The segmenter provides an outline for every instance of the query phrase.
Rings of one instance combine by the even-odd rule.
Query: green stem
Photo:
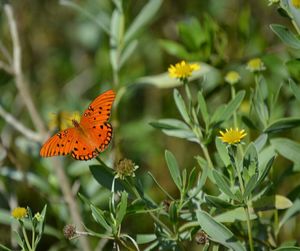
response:
[[[36,249],[35,242],[35,229],[33,223],[32,224],[32,249],[35,250]]]
[[[275,237],[276,243],[278,238],[279,222],[278,211],[279,210],[275,209],[274,214],[274,229]]]
[[[237,115],[236,111],[234,111],[233,115],[234,125],[235,129],[238,128]],[[235,89],[233,85],[231,85],[231,98],[233,101],[234,97],[235,99],[236,93]]]
[[[154,212],[148,211],[149,215],[153,218],[154,221],[160,225],[171,235],[173,235],[172,231],[170,230],[168,226],[167,226],[157,217],[152,213]],[[132,189],[135,195],[138,199],[143,200],[143,199],[140,195],[135,186],[134,187],[133,189]]]
[[[204,144],[200,143],[200,145],[202,149],[204,156],[208,163],[208,166],[211,168],[213,168],[213,164],[211,159],[207,148]]]
[[[250,217],[250,210],[249,206],[248,201],[246,202],[247,206],[245,207],[244,207],[247,220],[247,227],[248,237],[249,241],[250,251],[254,251],[253,241],[251,224]],[[241,173],[240,167],[236,159],[236,157],[234,153],[234,151],[232,148],[232,152],[234,155],[233,162],[232,164],[234,168],[235,168],[238,175],[238,177],[240,188],[243,195],[245,190],[243,181]]]
[[[29,251],[33,251],[33,249],[32,249],[28,239],[26,231],[24,226],[22,222],[21,224],[23,236],[25,240],[25,242]]]
[[[247,223],[248,235],[250,250],[250,251],[254,251],[253,241],[252,232],[251,223],[250,219],[249,206],[247,202],[247,207],[244,208],[245,210],[246,215],[247,219]]]

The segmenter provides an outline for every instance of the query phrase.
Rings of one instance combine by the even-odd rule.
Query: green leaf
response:
[[[92,215],[96,222],[98,223],[108,231],[111,232],[112,229],[107,222],[105,218],[105,214],[104,213],[101,209],[96,207],[97,206],[91,205],[90,206],[92,211]]]
[[[247,221],[247,216],[244,207],[237,207],[239,208],[232,209],[220,214],[215,216],[214,219],[219,222],[226,223],[233,223],[236,221]],[[250,220],[253,220],[257,218],[257,216],[253,213],[250,212]]]
[[[150,122],[150,125],[154,127],[159,129],[174,130],[189,130],[189,127],[183,122],[179,120],[175,119],[161,119],[156,122]]]
[[[259,186],[264,180],[267,176],[273,164],[275,157],[274,155],[267,163],[264,168],[260,169],[260,176],[258,181],[257,182],[257,186]]]
[[[161,119],[155,122],[152,122],[149,124],[156,128],[161,129],[166,135],[181,138],[186,139],[193,142],[199,143],[199,141],[195,136],[195,135],[187,125],[183,122],[179,120],[175,119]]]
[[[268,135],[264,133],[262,134],[257,138],[256,139],[254,142],[254,144],[258,152],[263,149],[263,148],[267,142],[268,138]]]
[[[253,167],[255,171],[258,171],[258,154],[254,143],[251,142],[248,146],[244,155],[243,162],[243,167],[249,169],[252,167]]]
[[[21,238],[21,237],[17,231],[13,230],[13,235],[12,233],[13,239],[15,239],[20,247],[24,250],[26,250],[24,247],[28,246],[25,244],[25,240]]]
[[[199,91],[198,94],[198,109],[196,110],[200,110],[202,117],[206,126],[210,125],[209,124],[209,116],[207,108],[206,102],[203,95],[201,91]]]
[[[275,121],[266,127],[264,131],[266,133],[276,133],[291,129],[292,128],[300,126],[300,118],[295,118],[291,117],[289,118],[282,118]]]
[[[298,38],[286,27],[282,25],[276,24],[271,24],[270,27],[273,32],[287,45],[292,48],[297,49],[297,50],[300,49],[300,42]]]
[[[114,180],[114,175],[113,170],[103,165],[92,165],[90,166],[89,167],[91,172],[93,176],[99,184],[108,189],[111,190],[112,184],[113,178]],[[116,179],[115,182],[115,191],[121,191],[125,190],[125,187],[123,183],[118,179]]]
[[[13,250],[8,248],[1,244],[0,245],[0,250],[5,251],[13,251]]]
[[[200,47],[203,42],[205,42],[205,37],[203,36],[199,36],[199,34],[203,34],[203,31],[199,22],[195,17],[192,17],[185,21],[179,23],[178,25],[179,35],[181,39],[188,49],[190,51],[197,51]]]
[[[285,65],[288,71],[290,78],[289,76],[289,81],[290,83],[294,83],[295,82],[291,79],[296,79],[296,80],[300,79],[300,74],[299,70],[300,64],[300,59],[298,58],[294,58],[296,59],[292,59],[286,62],[285,61]],[[299,94],[299,88],[296,84],[291,87],[295,87],[297,88],[292,88],[296,90],[296,92],[292,94],[296,95],[295,96]]]
[[[300,101],[300,87],[291,79],[289,79],[289,84],[292,91],[292,92],[298,101],[299,103]],[[297,67],[297,72],[300,72],[298,71],[299,67]],[[299,64],[300,66],[300,61]]]
[[[216,184],[221,191],[222,191],[232,199],[237,200],[238,200],[236,196],[237,195],[234,195],[230,188],[229,181],[227,181],[226,177],[225,177],[217,171],[215,170],[213,170],[213,176],[215,180]]]
[[[206,195],[205,198],[206,202],[213,206],[214,207],[222,209],[234,208],[239,206],[240,205],[235,205],[228,202],[218,197],[209,195]]]
[[[165,153],[165,157],[169,171],[173,180],[175,184],[178,188],[180,191],[182,188],[182,181],[180,173],[180,170],[176,160],[174,156],[170,151],[166,150]]]
[[[178,207],[176,201],[172,201],[169,207],[169,214],[170,220],[173,224],[176,223],[177,223],[178,219]]]
[[[246,199],[256,187],[257,186],[258,174],[257,172],[256,174],[251,177],[245,188],[244,195],[243,193],[243,198]]]
[[[297,142],[293,141],[289,139],[283,138],[276,138],[271,140],[270,141],[272,146],[284,157],[290,160],[295,163],[299,164],[300,162],[300,144]]]
[[[220,223],[219,223],[212,218],[209,214],[203,211],[197,211],[196,213],[199,224],[202,228],[213,240],[214,241],[226,246],[226,247],[235,251],[246,251],[245,247],[237,240],[233,234],[227,227]]]
[[[121,45],[121,41],[123,36],[124,28],[124,17],[123,12],[122,12],[117,9],[116,8],[113,12],[111,21],[111,25],[110,30],[111,30],[110,43],[110,58],[112,67],[114,71],[118,71],[120,67],[119,63],[119,49]]]
[[[157,239],[157,236],[154,234],[137,234],[136,239],[137,243],[140,244],[145,244],[153,241]]]
[[[137,34],[141,29],[145,29],[147,25],[151,22],[160,8],[163,1],[161,0],[150,0],[143,8],[139,13],[137,17],[134,20],[126,32],[125,35],[124,39],[124,43],[127,44],[133,39],[137,36]]]
[[[122,68],[122,67],[132,55],[135,51],[137,47],[138,43],[138,41],[136,40],[134,40],[130,42],[125,48],[122,52],[121,54],[119,67]]]
[[[292,247],[280,247],[276,249],[272,250],[275,251],[299,251],[300,249],[299,247],[295,247],[291,246]]]
[[[121,195],[121,199],[118,205],[116,213],[116,221],[118,225],[121,225],[122,221],[123,221],[124,217],[126,214],[127,205],[128,193],[124,192],[122,192]]]
[[[225,144],[223,143],[222,142],[220,138],[216,137],[215,140],[216,147],[219,155],[221,159],[226,167],[230,165],[230,158],[229,158],[227,149]]]
[[[70,7],[74,9],[84,15],[95,23],[105,32],[109,35],[110,35],[109,20],[109,18],[107,14],[98,10],[99,15],[98,13],[97,17],[94,16],[90,13],[85,10],[80,6],[73,1],[67,0],[59,0],[60,4]]]
[[[197,177],[196,168],[194,167],[191,171],[189,175],[188,182],[185,190],[188,191],[193,187],[196,181]]]
[[[232,115],[237,109],[240,105],[243,100],[245,95],[245,91],[239,91],[236,95],[234,99],[232,100],[220,110],[217,109],[213,116],[215,118],[211,119],[216,123],[219,123],[229,119]],[[217,110],[218,112],[216,116],[216,114]]]
[[[277,195],[265,196],[264,196],[257,200],[253,202],[253,206],[256,212],[257,211],[261,211],[277,209],[280,210],[290,208],[293,204],[288,198],[281,195],[279,195],[275,194]]]
[[[165,51],[171,55],[175,56],[179,58],[189,58],[189,53],[183,45],[177,42],[175,42],[171,40],[164,40],[162,39],[159,41],[161,46]]]
[[[45,205],[41,213],[41,220],[42,221],[38,222],[37,231],[38,229],[38,233],[41,237],[44,231],[45,225],[46,214],[47,210],[47,205]]]
[[[174,98],[177,108],[185,122],[188,124],[191,124],[191,121],[188,113],[187,110],[185,103],[181,95],[177,89],[174,89],[174,90],[173,94]]]

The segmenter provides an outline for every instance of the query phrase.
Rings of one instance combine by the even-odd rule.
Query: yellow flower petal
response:
[[[21,219],[26,217],[27,215],[27,209],[23,207],[18,207],[14,209],[13,210],[11,213],[12,216],[16,219]]]
[[[193,71],[197,70],[201,67],[200,66],[199,64],[191,64],[184,62],[186,61],[182,61],[178,63],[177,63],[174,65],[170,65],[169,69],[168,67],[169,76],[172,78],[176,78],[181,79],[179,80],[185,79],[191,76]]]
[[[240,141],[248,134],[246,134],[244,129],[242,130],[237,129],[239,128],[234,129],[230,128],[229,130],[227,129],[226,128],[226,132],[219,131],[220,135],[219,137],[223,142],[224,143],[231,144],[235,144],[240,143]]]

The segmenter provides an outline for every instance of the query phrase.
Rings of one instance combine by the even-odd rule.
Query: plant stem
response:
[[[36,249],[35,244],[35,229],[33,223],[31,223],[32,225],[32,249],[35,250]]]
[[[149,211],[148,212],[153,219],[157,223],[163,227],[170,235],[173,235],[172,231],[170,230],[168,226],[167,226],[157,217],[152,213],[154,212]],[[143,200],[143,199],[140,195],[135,186],[134,187],[133,189],[132,189],[134,193],[137,198]]]
[[[22,222],[21,224],[23,236],[25,240],[27,247],[29,251],[33,251],[33,250],[30,245],[27,235],[25,228]]]
[[[244,208],[245,210],[246,215],[247,219],[247,223],[248,235],[250,250],[250,251],[254,251],[253,240],[252,235],[252,231],[250,218],[249,207],[248,203],[247,202],[247,207]]]
[[[234,125],[235,129],[238,128],[237,116],[236,109],[233,114]],[[236,93],[235,89],[233,85],[231,85],[231,98],[233,101],[234,97],[235,99]]]
[[[206,160],[207,160],[208,164],[209,167],[212,168],[213,168],[213,164],[211,159],[207,148],[204,144],[200,143],[200,145],[201,147]]]

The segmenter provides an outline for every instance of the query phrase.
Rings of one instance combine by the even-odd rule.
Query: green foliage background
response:
[[[110,29],[111,18],[120,1],[98,0],[76,1],[11,1],[14,10],[22,48],[22,67],[33,101],[46,124],[50,124],[51,114],[74,110],[82,112],[95,97],[105,90],[113,88],[120,93],[117,108],[113,112],[112,122],[115,129],[115,140],[109,149],[99,156],[112,166],[123,157],[131,159],[139,166],[137,173],[143,183],[144,190],[157,204],[166,198],[148,174],[149,170],[161,185],[174,197],[178,197],[179,193],[169,173],[165,159],[165,148],[173,153],[182,171],[185,167],[190,172],[198,164],[194,156],[202,155],[199,146],[191,141],[169,136],[149,124],[163,118],[181,118],[173,99],[174,86],[185,96],[184,87],[177,81],[166,77],[168,66],[182,60],[200,62],[203,71],[189,84],[195,102],[198,90],[202,90],[211,115],[219,105],[230,102],[231,97],[230,86],[224,82],[224,75],[231,70],[239,71],[241,79],[235,90],[246,90],[246,95],[238,110],[241,127],[247,130],[247,143],[257,139],[275,121],[285,117],[300,118],[299,99],[299,48],[293,48],[279,38],[270,28],[270,24],[277,23],[287,27],[296,34],[291,22],[277,13],[278,5],[268,6],[268,1],[247,1],[229,0],[207,1],[196,0],[184,1],[163,1],[145,26],[138,30],[131,41],[132,53],[116,72],[112,66],[111,41],[103,27]],[[78,240],[70,242],[63,237],[62,229],[67,224],[72,223],[66,202],[62,196],[59,183],[50,160],[38,157],[41,144],[27,139],[1,117],[0,182],[0,243],[11,246],[11,220],[9,214],[13,205],[29,206],[33,212],[41,211],[47,203],[47,214],[45,232],[38,250],[80,250]],[[276,146],[277,157],[269,177],[272,182],[271,193],[282,195],[295,202],[299,196],[299,120],[288,123],[289,130],[282,130],[275,125],[274,134],[270,133],[269,138]],[[100,208],[107,210],[110,191],[99,185],[91,174],[89,166],[98,163],[95,159],[89,162],[75,161],[68,156],[60,159],[70,181],[75,195],[79,192]],[[266,66],[260,91],[272,105],[268,125],[262,125],[260,117],[249,114],[251,90],[255,89],[255,79],[252,73],[246,70],[246,62],[253,57],[260,57]],[[29,128],[35,128],[16,87],[14,77],[1,68],[0,77],[1,106]],[[153,221],[145,214],[133,214],[126,217],[122,231],[131,234],[153,233]],[[293,217],[281,228],[276,240],[277,246],[289,241],[296,245],[300,235],[298,208]],[[123,1],[123,22],[126,32],[148,1],[130,1]],[[219,129],[233,127],[233,121],[229,118],[224,123],[213,128],[207,145],[209,152],[214,153],[211,157],[215,163],[220,163],[214,142]],[[0,41],[11,52],[12,45],[6,16],[1,6],[0,19]],[[90,230],[99,228],[92,217],[89,207],[76,196],[84,223]],[[215,195],[219,189],[209,180],[203,191]],[[198,250],[202,248],[193,239],[184,245],[190,250]],[[275,217],[272,212],[265,212],[266,221],[273,223]],[[99,239],[90,239],[91,245],[96,248]],[[273,104],[271,100],[280,90],[279,98]],[[120,29],[115,33],[121,36],[125,30]],[[106,250],[111,250],[113,243],[109,243]],[[279,211],[276,217],[283,216],[283,211]],[[6,59],[0,54],[0,60]],[[286,141],[287,137],[294,142]]]

